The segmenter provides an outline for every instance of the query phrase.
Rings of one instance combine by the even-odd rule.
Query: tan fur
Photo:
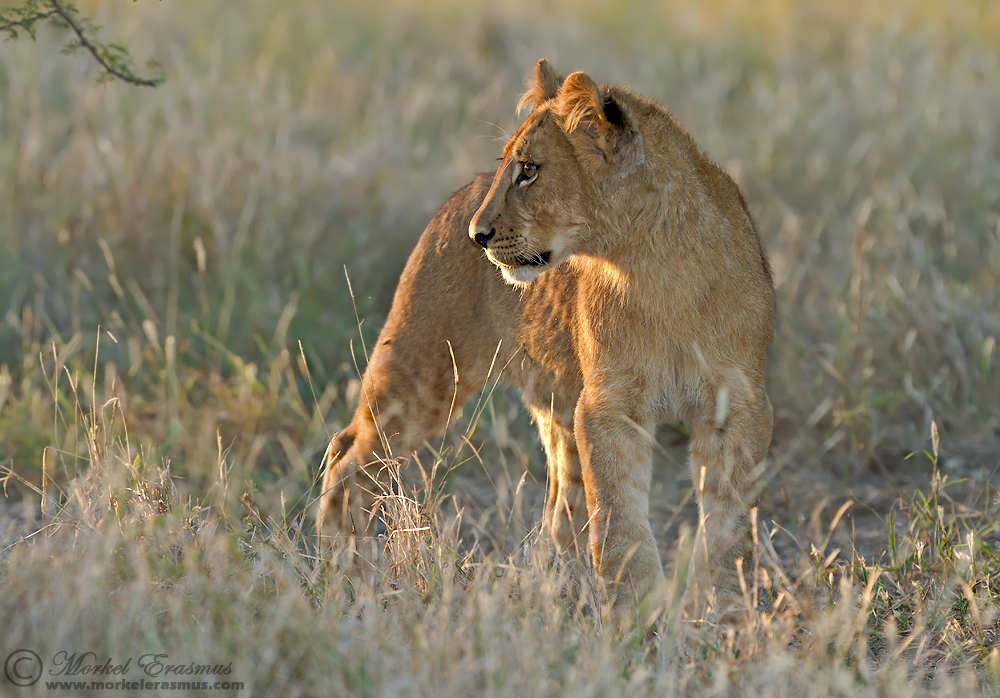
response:
[[[508,144],[491,184],[483,176],[455,195],[429,224],[408,263],[365,377],[361,403],[351,424],[335,438],[329,449],[320,522],[342,528],[361,489],[340,486],[346,479],[371,477],[362,466],[384,452],[374,425],[377,412],[395,453],[405,455],[445,428],[453,395],[458,406],[485,383],[494,354],[504,382],[519,388],[538,426],[550,467],[545,523],[559,546],[570,550],[584,541],[618,611],[633,610],[664,576],[648,518],[652,447],[647,435],[664,422],[683,421],[691,431],[691,468],[696,485],[705,477],[700,499],[712,577],[723,597],[738,593],[737,559],[747,568],[752,555],[749,512],[758,497],[761,464],[771,439],[772,413],[765,387],[767,355],[774,321],[774,296],[767,260],[736,183],[706,157],[666,110],[617,86],[600,86],[582,72],[561,79],[542,59],[521,105],[534,109]],[[465,240],[466,234],[486,248],[486,255]],[[459,376],[456,390],[449,341]]]

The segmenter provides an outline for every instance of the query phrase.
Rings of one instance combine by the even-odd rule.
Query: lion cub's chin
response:
[[[511,265],[497,259],[491,251],[487,250],[487,258],[501,270],[504,279],[507,283],[519,287],[523,287],[529,284],[536,278],[543,273],[558,266],[566,259],[565,250],[565,244],[559,240],[553,240],[552,250],[534,255],[535,263]]]
[[[518,266],[514,267],[506,265],[497,264],[501,271],[505,281],[512,285],[520,287],[526,286],[541,274],[553,266],[548,264],[537,266]]]

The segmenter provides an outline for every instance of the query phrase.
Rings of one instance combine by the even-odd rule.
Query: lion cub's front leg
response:
[[[636,426],[652,434],[654,424],[648,417],[636,413],[635,405],[626,405],[613,398],[585,388],[575,412],[575,429],[586,493],[592,557],[596,570],[607,585],[607,591],[615,612],[626,612],[636,608],[664,577],[655,540],[648,516],[652,466],[652,445],[642,437]]]
[[[322,486],[317,524],[320,535],[330,537],[340,534],[360,534],[367,531],[372,520],[372,508],[377,497],[384,489],[378,476],[383,466],[377,455],[384,451],[380,434],[375,421],[363,412],[365,405],[356,414],[352,422],[333,438],[324,456]]]
[[[564,424],[548,407],[530,406],[538,432],[546,453],[547,469],[547,492],[543,522],[559,552],[581,553],[587,549],[587,505],[576,438],[571,425]]]

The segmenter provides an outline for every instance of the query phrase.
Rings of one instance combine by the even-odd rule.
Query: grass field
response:
[[[95,663],[133,661],[127,678],[144,678],[138,656],[158,652],[176,664],[226,664],[245,695],[967,696],[1000,694],[1000,508],[994,483],[1000,448],[1000,5],[984,1],[638,3],[554,0],[541,3],[380,2],[81,2],[111,40],[162,64],[168,81],[156,89],[95,84],[96,68],[85,56],[62,57],[59,31],[0,45],[0,452],[5,498],[0,498],[0,655],[31,648],[53,672],[57,652],[95,652]],[[743,188],[773,263],[780,316],[769,365],[776,431],[758,514],[759,564],[748,572],[746,618],[732,626],[701,618],[681,603],[696,516],[679,434],[661,433],[652,508],[671,590],[653,633],[621,636],[602,624],[589,576],[572,563],[556,564],[539,528],[545,460],[517,396],[498,393],[461,415],[440,453],[426,450],[389,507],[389,539],[359,541],[359,556],[318,562],[312,540],[318,458],[351,413],[364,352],[382,325],[400,270],[422,227],[450,193],[490,167],[519,122],[514,110],[527,74],[541,55],[563,73],[583,68],[600,81],[622,83],[666,105]],[[0,695],[44,694],[45,682],[20,690],[0,679]]]

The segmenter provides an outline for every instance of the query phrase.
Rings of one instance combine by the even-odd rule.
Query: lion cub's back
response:
[[[391,310],[379,338],[375,354],[385,353],[390,347],[395,370],[406,370],[419,383],[437,383],[443,380],[450,386],[453,380],[452,351],[462,380],[474,380],[486,374],[498,343],[503,339],[503,346],[513,348],[513,328],[518,301],[518,292],[503,283],[496,269],[468,238],[468,225],[484,199],[490,184],[489,175],[482,175],[455,193],[434,216],[424,230],[406,264],[395,293]]]

